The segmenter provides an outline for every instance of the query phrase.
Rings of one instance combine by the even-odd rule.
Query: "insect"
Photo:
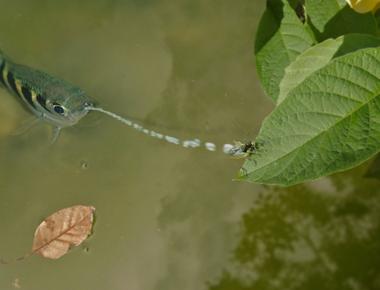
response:
[[[303,2],[300,2],[296,4],[295,10],[296,14],[302,23],[305,23],[307,19],[307,17],[306,12],[305,5],[301,3]]]
[[[194,148],[202,146],[209,151],[216,151],[216,145],[211,142],[202,142],[198,139],[186,140],[181,140],[175,137],[167,135],[145,128],[137,123],[98,106],[95,100],[90,97],[80,88],[66,81],[36,69],[13,62],[0,51],[0,82],[8,91],[17,96],[22,103],[40,120],[47,122],[53,126],[53,131],[52,144],[56,141],[62,128],[73,126],[91,111],[96,111],[107,115],[145,134],[155,138],[161,139],[173,144],[180,145],[186,148]],[[253,142],[244,143],[237,142],[233,145],[224,143],[223,152],[235,158],[244,158],[255,152],[255,146]]]
[[[257,151],[257,146],[255,142],[249,141],[244,143],[239,141],[235,141],[233,145],[229,146],[225,146],[228,144],[225,144],[224,148],[225,148],[224,152],[234,158],[241,159],[239,158],[244,158],[248,157],[253,154]]]

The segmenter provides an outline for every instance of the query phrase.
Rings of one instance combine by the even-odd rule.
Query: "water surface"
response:
[[[189,290],[200,289],[380,289],[379,263],[379,182],[375,179],[362,178],[366,165],[347,173],[286,189],[262,186],[231,181],[242,163],[220,154],[199,149],[189,150],[149,138],[113,120],[95,113],[82,120],[76,127],[65,129],[57,143],[50,147],[48,127],[40,125],[19,136],[11,135],[29,116],[11,96],[0,90],[0,226],[1,232],[0,253],[3,258],[19,257],[30,250],[35,227],[48,215],[61,208],[77,204],[88,204],[96,207],[97,219],[94,236],[59,260],[53,261],[34,256],[18,263],[0,266],[0,289],[62,290],[67,289]],[[273,107],[260,88],[253,59],[253,37],[265,1],[204,1],[198,0],[164,1],[37,1],[1,1],[0,47],[16,61],[42,69],[79,85],[106,108],[142,121],[169,134],[187,138],[197,137],[220,144],[254,137],[263,119]]]

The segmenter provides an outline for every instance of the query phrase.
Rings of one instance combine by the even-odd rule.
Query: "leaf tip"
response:
[[[237,176],[232,180],[236,181],[242,181],[247,179],[248,178],[248,174],[247,170],[246,170],[243,165],[243,168],[242,166],[238,172],[237,171]]]

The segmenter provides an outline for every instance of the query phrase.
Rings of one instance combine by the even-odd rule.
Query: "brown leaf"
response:
[[[57,211],[44,220],[37,228],[35,232],[34,237],[32,252],[51,259],[57,259],[64,255],[73,246],[77,246],[83,242],[88,237],[91,232],[95,208],[91,206],[87,206],[77,205]]]

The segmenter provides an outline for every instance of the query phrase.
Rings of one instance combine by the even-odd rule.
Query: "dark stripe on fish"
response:
[[[36,108],[34,103],[33,102],[32,98],[32,94],[30,90],[26,87],[22,86],[21,90],[22,92],[22,94],[24,98],[32,107]]]
[[[5,87],[6,85],[6,83],[3,77],[3,72],[5,65],[5,61],[3,61],[0,66],[0,81]]]
[[[10,72],[8,72],[7,76],[7,80],[9,85],[12,89],[18,96],[22,97],[18,91],[17,88],[13,74]]]
[[[50,112],[47,107],[46,104],[46,100],[42,95],[38,94],[36,98],[37,98],[37,102],[46,110]]]
[[[8,71],[7,78],[8,83],[9,85],[16,94],[25,100],[34,108],[35,108],[30,91],[25,88],[27,91],[25,96],[24,93],[24,87],[22,87],[22,93],[18,91],[14,77],[12,73]]]

